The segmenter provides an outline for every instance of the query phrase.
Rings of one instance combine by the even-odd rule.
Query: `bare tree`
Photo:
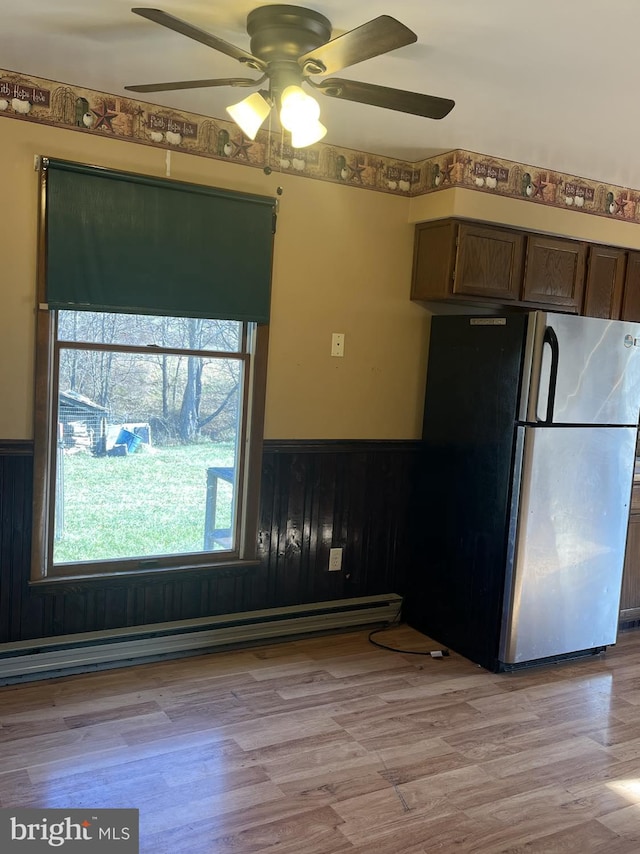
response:
[[[181,441],[186,443],[194,441],[198,436],[200,429],[200,409],[202,394],[203,357],[189,356],[187,360],[187,376],[182,401],[179,420],[179,434]],[[201,349],[203,345],[202,338],[203,320],[198,318],[187,318],[188,345],[190,349]]]
[[[229,434],[236,422],[240,381],[239,364],[236,359],[226,359],[212,353],[238,352],[241,324],[207,319],[65,311],[59,313],[59,340],[79,343],[87,342],[87,349],[62,348],[60,363],[60,387],[78,392],[108,409],[113,417],[126,421],[147,421],[156,423],[161,433],[187,444],[195,441],[204,433],[211,436],[213,424],[217,436]],[[103,348],[101,344],[148,346],[148,351],[132,353]],[[198,355],[180,354],[185,350],[200,351]]]

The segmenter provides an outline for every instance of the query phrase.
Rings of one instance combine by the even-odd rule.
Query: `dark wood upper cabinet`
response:
[[[453,288],[453,293],[488,297],[511,301],[519,300],[523,266],[525,235],[519,232],[486,226],[462,223],[459,227],[457,252]]]
[[[589,247],[583,314],[587,316],[614,319],[620,318],[625,277],[627,254],[624,249],[606,246],[593,245]]]
[[[640,252],[618,247],[589,243],[585,241],[505,227],[484,222],[450,218],[416,224],[415,229],[414,256],[411,297],[415,301],[457,303],[497,311],[504,307],[570,312],[595,317],[640,322]]]
[[[507,229],[451,220],[422,223],[416,227],[411,298],[417,300],[462,299],[466,297],[487,298],[504,302],[519,299],[522,275],[525,238],[523,233]]]
[[[433,300],[444,299],[451,294],[454,271],[458,223],[454,221],[447,220],[423,223],[416,226],[414,249],[414,257],[411,296],[412,300]]]
[[[621,319],[637,322],[640,322],[640,252],[628,252],[628,256],[624,289],[624,295],[621,314]]]
[[[581,312],[584,283],[584,276],[586,256],[586,244],[579,241],[534,234],[527,237],[527,259],[523,292],[523,300],[546,305],[553,308],[572,311],[577,313]]]

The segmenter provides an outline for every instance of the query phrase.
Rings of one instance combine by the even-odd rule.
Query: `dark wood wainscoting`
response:
[[[419,444],[411,441],[267,441],[264,448],[258,545],[259,566],[239,571],[216,569],[166,576],[55,583],[31,587],[29,583],[33,462],[31,442],[0,442],[0,643],[258,610],[266,608],[387,593],[403,593],[405,570],[409,560],[409,521],[411,476]],[[343,570],[328,572],[330,547],[343,547]]]

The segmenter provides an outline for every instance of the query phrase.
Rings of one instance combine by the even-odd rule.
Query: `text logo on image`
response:
[[[39,854],[57,849],[66,852],[101,852],[105,854],[139,854],[139,811],[135,809],[14,809],[0,809],[0,851],[10,853],[23,851],[32,854]]]

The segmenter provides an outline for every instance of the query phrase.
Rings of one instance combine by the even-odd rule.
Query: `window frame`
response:
[[[104,560],[93,563],[53,564],[53,551],[57,441],[57,312],[46,303],[46,177],[41,171],[38,219],[34,386],[34,451],[33,518],[30,585],[39,584],[156,575],[168,573],[183,574],[187,571],[218,571],[231,568],[240,569],[257,565],[257,543],[269,330],[269,323],[242,321],[245,344],[243,356],[245,360],[242,405],[243,414],[238,443],[236,546],[233,551],[213,551],[154,556],[146,558]]]
[[[264,324],[245,324],[246,350],[237,354],[207,352],[208,356],[235,357],[244,362],[244,377],[242,393],[242,416],[238,439],[236,544],[232,551],[207,551],[68,564],[53,564],[53,551],[57,449],[57,399],[58,369],[57,312],[40,303],[37,311],[36,332],[36,366],[34,432],[34,518],[32,544],[31,582],[94,578],[196,569],[207,569],[243,565],[256,562],[257,538],[266,374],[266,351],[269,328]],[[132,351],[130,347],[117,347],[113,349]]]

